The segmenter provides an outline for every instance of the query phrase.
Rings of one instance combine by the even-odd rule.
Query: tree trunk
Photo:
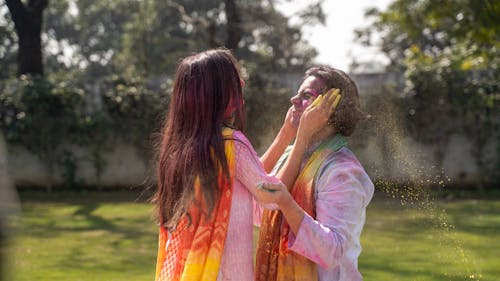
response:
[[[17,34],[19,42],[18,51],[18,74],[36,74],[43,75],[42,51],[41,46],[41,34],[43,19],[43,10],[48,6],[48,0],[29,0],[27,7],[19,0],[5,0],[8,7],[15,25],[16,34]]]
[[[234,0],[224,0],[225,6],[225,10],[227,21],[227,36],[226,40],[225,47],[229,49],[236,50],[241,39],[242,35],[241,25],[241,21],[236,4]]]

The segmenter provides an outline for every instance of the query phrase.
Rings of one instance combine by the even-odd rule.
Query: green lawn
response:
[[[13,219],[14,236],[3,251],[8,276],[5,280],[19,281],[24,280],[83,280],[87,281],[94,280],[110,281],[115,280],[153,280],[157,241],[156,227],[151,220],[151,207],[142,200],[133,202],[137,196],[131,193],[89,192],[85,193],[26,193],[22,194],[22,215]],[[397,201],[383,199],[377,196],[367,211],[367,221],[362,237],[363,251],[359,261],[360,269],[366,280],[497,280],[500,276],[500,200],[462,200],[426,202],[401,206]]]
[[[40,200],[32,199],[36,196],[30,193],[28,200],[22,200],[22,216],[14,222],[16,234],[7,251],[10,277],[5,280],[28,280],[32,281],[59,280],[85,281],[98,280],[106,281],[137,280],[150,280],[154,279],[157,238],[157,230],[151,219],[151,207],[144,203],[134,203],[134,197],[123,193],[84,193],[80,194],[56,194],[60,198],[52,200],[42,193],[37,195],[44,197]]]
[[[367,212],[367,218],[362,238],[363,251],[359,261],[359,267],[366,280],[499,280],[500,276],[500,200],[459,200],[443,202],[425,202],[416,206],[402,206],[391,201],[376,200],[369,208]]]

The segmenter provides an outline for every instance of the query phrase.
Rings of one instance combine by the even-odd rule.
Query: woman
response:
[[[244,123],[244,104],[242,94],[243,81],[240,77],[237,62],[228,50],[217,49],[199,53],[182,60],[177,69],[167,121],[164,130],[158,165],[158,188],[153,198],[157,208],[157,214],[160,227],[156,280],[253,280],[252,243],[252,217],[255,209],[252,198],[271,208],[275,208],[273,194],[257,189],[264,183],[283,190],[295,180],[303,153],[308,145],[310,136],[327,123],[332,101],[327,99],[319,105],[304,112],[298,131],[290,123],[291,114],[287,114],[287,118],[276,139],[264,156],[264,166],[272,167],[296,133],[297,137],[290,157],[277,177],[268,175],[247,138],[241,133]]]

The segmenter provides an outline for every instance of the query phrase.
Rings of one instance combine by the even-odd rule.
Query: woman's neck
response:
[[[223,121],[223,126],[230,128],[235,129],[234,122],[235,122],[235,118],[233,117],[229,118],[228,118]]]

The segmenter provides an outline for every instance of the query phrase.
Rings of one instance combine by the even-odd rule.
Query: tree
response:
[[[239,11],[234,0],[224,0],[224,4],[227,21],[227,36],[225,46],[230,49],[237,49],[242,36],[241,19],[240,14],[239,16]]]
[[[36,7],[41,19],[41,7],[45,8],[44,25],[41,30],[43,39],[38,55],[43,63],[36,64],[48,73],[75,71],[80,72],[91,79],[116,74],[131,77],[157,76],[172,72],[179,57],[204,49],[224,46],[234,50],[239,58],[262,72],[291,71],[305,68],[317,53],[302,37],[301,26],[323,23],[325,16],[321,8],[321,1],[315,1],[297,15],[302,21],[292,25],[287,18],[274,8],[276,0],[270,1],[255,0],[251,1],[233,0],[218,1],[208,0],[183,0],[179,1],[147,0],[140,1],[120,0],[105,0],[101,1],[85,0],[66,0],[52,1],[48,5],[48,0],[41,1],[29,0],[25,6],[20,0],[9,0],[9,9],[34,13]],[[11,48],[12,40],[3,39],[0,43],[0,57],[5,62],[18,50]],[[7,38],[12,37],[11,20],[13,16],[0,23],[0,32]],[[19,58],[28,60],[32,54],[22,56],[23,50],[19,49]],[[15,44],[25,42],[19,36],[13,40]],[[16,32],[18,23],[27,24],[16,16]],[[1,73],[10,73],[4,67]],[[1,9],[0,13],[5,13],[5,9]],[[42,51],[44,55],[43,62],[41,58]]]
[[[0,59],[2,66],[0,69],[0,79],[5,79],[14,76],[17,72],[17,58],[16,58],[18,46],[13,22],[12,22],[8,8],[3,1],[0,5]]]
[[[70,69],[75,69],[81,72],[88,80],[95,81],[95,77],[104,77],[116,73],[113,62],[115,57],[123,48],[123,37],[127,32],[127,26],[131,24],[141,4],[149,1],[111,0],[94,1],[90,0],[79,0],[75,1],[65,0],[51,2],[47,12],[47,24],[44,31],[47,38],[46,47],[48,55],[47,62],[52,72]],[[143,22],[149,20],[149,15],[142,15]],[[49,43],[52,47],[49,55]]]
[[[142,2],[131,24],[126,25],[123,37],[123,49],[117,53],[115,62],[117,67],[135,75],[158,75],[165,72],[171,73],[179,57],[204,49],[224,46],[235,51],[237,57],[263,72],[268,72],[302,70],[312,59],[316,55],[316,51],[303,40],[300,25],[324,23],[324,16],[320,3],[315,3],[299,16],[303,19],[302,23],[292,26],[287,18],[274,8],[274,1],[246,1],[230,0],[221,2],[210,0],[186,1],[163,1],[151,0]]]
[[[41,40],[41,35],[43,20],[43,12],[48,4],[48,0],[29,0],[26,6],[19,0],[6,0],[12,19],[15,25],[15,29],[18,39],[19,46],[17,59],[18,65],[18,74],[38,74],[43,75],[42,51]]]
[[[488,159],[491,155],[484,155],[485,144],[490,140],[499,137],[500,103],[500,55],[500,2],[491,0],[478,1],[470,0],[446,1],[416,0],[396,0],[384,11],[372,9],[366,13],[366,17],[373,20],[374,24],[366,29],[357,31],[358,39],[366,45],[378,44],[373,41],[374,34],[381,34],[380,49],[392,60],[388,69],[394,71],[404,71],[407,86],[404,93],[409,131],[416,139],[429,143],[446,143],[451,135],[457,133],[466,133],[474,142],[474,154],[478,166],[482,168],[484,179],[491,178],[499,166],[491,165],[491,160],[500,163],[499,159]],[[439,165],[443,158],[443,151],[436,150],[436,158]]]
[[[148,137],[159,127],[158,123],[167,106],[172,74],[180,58],[205,49],[224,46],[233,50],[240,61],[244,78],[248,82],[245,88],[247,110],[250,121],[249,136],[258,142],[269,132],[277,129],[283,120],[274,118],[279,110],[283,117],[289,105],[289,92],[271,83],[267,73],[305,70],[317,52],[302,38],[301,25],[323,23],[324,17],[319,0],[298,15],[303,21],[293,25],[289,23],[289,19],[274,8],[275,0],[226,0],[222,1],[206,0],[100,0],[70,0],[46,1],[26,0],[24,7],[21,1],[8,1],[11,14],[9,18],[7,6],[0,4],[0,56],[2,63],[0,70],[0,125],[10,140],[30,147],[46,161],[49,167],[63,165],[68,184],[74,183],[76,168],[73,156],[61,150],[61,142],[89,146],[93,149],[89,159],[94,165],[98,179],[105,164],[102,153],[115,138],[136,144],[143,149],[151,144]],[[20,24],[27,24],[15,11],[33,12],[34,6],[45,12],[41,46],[44,56],[43,64],[46,75],[42,77],[22,76],[20,80],[12,77],[12,59],[16,54],[16,32]]]

